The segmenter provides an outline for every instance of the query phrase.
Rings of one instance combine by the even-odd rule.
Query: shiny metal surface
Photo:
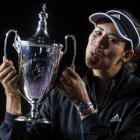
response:
[[[20,63],[20,70],[21,82],[22,88],[27,99],[31,101],[32,99],[36,98],[40,100],[43,98],[43,93],[44,95],[45,91],[49,86],[52,87],[52,80],[54,80],[56,76],[58,69],[61,56],[60,58],[60,56],[61,48],[57,48],[53,46],[45,47],[24,46],[23,46],[21,48]]]
[[[46,124],[51,123],[47,118],[42,118],[38,119],[40,118],[34,118],[36,119],[25,116],[20,116],[14,120],[18,121],[29,122],[42,123],[48,123]]]

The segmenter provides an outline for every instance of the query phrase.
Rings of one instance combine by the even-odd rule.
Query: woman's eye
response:
[[[101,35],[101,32],[97,31],[94,32],[98,35]]]
[[[116,41],[114,39],[110,38],[109,37],[109,40],[111,43],[115,43],[116,45]]]

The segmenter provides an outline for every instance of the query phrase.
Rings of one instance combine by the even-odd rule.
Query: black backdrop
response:
[[[36,31],[39,18],[38,17],[39,12],[41,12],[43,3],[47,4],[46,5],[46,11],[49,16],[47,21],[48,25],[48,34],[54,39],[58,42],[64,44],[64,38],[66,34],[72,34],[76,37],[77,45],[77,52],[75,64],[77,72],[82,78],[87,69],[84,59],[85,55],[85,51],[89,35],[92,30],[92,25],[88,19],[89,15],[95,12],[104,12],[104,9],[110,9],[114,8],[123,9],[129,10],[138,19],[140,19],[140,9],[139,11],[140,2],[133,0],[111,0],[113,1],[105,0],[106,1],[98,0],[89,0],[84,1],[62,0],[55,1],[43,0],[36,1],[26,0],[3,1],[1,0],[0,5],[0,65],[2,62],[2,57],[4,54],[4,41],[6,32],[10,29],[14,29],[17,30],[19,35],[23,40],[28,37],[31,37]],[[60,73],[68,66],[70,66],[73,54],[73,48],[72,43],[69,43],[67,53],[63,57],[61,62],[59,71],[58,76],[62,74]],[[14,38],[13,34],[11,34],[8,41],[7,54],[9,59],[13,61],[17,70],[18,68],[17,64],[18,60],[17,54],[12,45]],[[0,85],[0,123],[3,121],[5,112],[5,105],[6,99],[2,85]],[[24,114],[29,111],[29,105],[22,99],[23,109]],[[139,76],[138,69],[137,70],[136,75]]]

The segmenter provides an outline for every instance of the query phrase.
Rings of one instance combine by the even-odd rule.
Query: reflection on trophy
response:
[[[18,90],[21,95],[30,103],[31,107],[31,109],[30,116],[21,116],[15,119],[18,121],[41,122],[39,123],[50,123],[50,121],[46,118],[42,118],[39,114],[38,107],[43,101],[46,97],[46,92],[48,96],[50,90],[54,85],[58,70],[60,61],[62,57],[65,53],[67,49],[67,38],[70,37],[73,39],[74,47],[74,52],[72,64],[74,63],[76,52],[76,41],[74,36],[72,35],[66,35],[65,38],[65,48],[64,52],[61,51],[63,47],[63,45],[61,44],[57,44],[54,40],[50,38],[47,32],[47,24],[46,19],[48,18],[48,14],[45,12],[46,7],[44,3],[42,12],[39,13],[39,17],[40,19],[36,33],[30,38],[28,38],[25,40],[20,40],[20,38],[18,35],[16,30],[9,30],[6,35],[4,47],[4,54],[6,59],[7,59],[6,50],[7,41],[8,37],[11,32],[14,32],[15,34],[14,44],[13,45],[16,50],[18,53],[18,58],[20,63],[19,65],[20,77],[20,81],[22,89],[23,89],[24,95]]]

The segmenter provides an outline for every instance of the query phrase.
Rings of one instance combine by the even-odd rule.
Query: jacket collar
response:
[[[123,85],[124,81],[128,78],[130,74],[127,69],[125,65],[123,65],[119,72],[111,79],[111,83],[108,85],[110,85],[109,90],[108,96],[112,96],[120,89],[122,89],[118,87],[121,87]],[[91,90],[93,91],[94,89],[93,84],[98,84],[99,80],[99,77],[93,75],[92,69],[89,69],[86,74],[85,79],[86,77],[86,82]]]

